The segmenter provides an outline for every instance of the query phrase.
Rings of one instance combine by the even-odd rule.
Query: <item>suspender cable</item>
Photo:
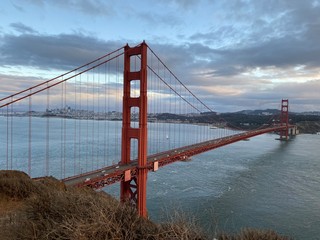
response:
[[[91,76],[92,74],[91,86],[92,84],[92,93],[91,91],[92,97],[92,120],[90,120],[91,124],[92,124],[91,131],[91,170],[95,169],[94,168],[94,152],[95,134],[95,123],[94,119],[95,111],[95,101],[94,103],[95,96],[95,92],[94,71],[93,69]]]
[[[89,75],[87,72],[86,85],[86,103],[86,112],[87,116],[86,123],[86,153],[85,168],[87,172],[88,170],[88,164],[89,146]]]
[[[65,177],[63,175],[63,117],[61,117],[60,122],[60,170],[61,178]],[[63,101],[63,95],[64,91],[63,88],[63,84],[61,84],[61,100],[60,104],[61,108],[60,107],[61,115],[63,115],[63,108],[64,110]]]
[[[44,82],[31,87],[16,93],[1,99],[0,98],[0,102],[16,96],[21,94],[32,90],[33,89],[51,82],[64,77],[75,71],[80,70],[80,69],[88,66],[109,56],[114,54],[114,53],[118,52],[124,48],[125,47],[120,47],[120,48],[100,57],[81,66],[67,72],[54,78]],[[114,58],[118,57],[119,53],[118,55],[114,57]],[[1,105],[0,108],[4,106],[2,105]],[[111,60],[110,58],[108,61]],[[90,70],[89,68],[87,71]],[[121,55],[124,53],[120,54]],[[18,98],[17,100],[19,100]]]
[[[49,144],[50,135],[49,120],[50,118],[49,113],[50,115],[49,111],[50,105],[49,107],[50,100],[49,98],[50,94],[50,90],[48,87],[47,92],[47,99],[46,106],[47,104],[46,111],[47,114],[46,119],[46,159],[45,168],[46,176],[49,176],[49,150],[50,145]],[[48,86],[48,83],[47,84]]]
[[[77,172],[77,116],[74,116],[74,122],[73,120],[74,130],[73,147],[73,174],[75,175]],[[78,113],[77,100],[77,78],[75,78],[74,85],[74,100],[73,115],[76,115],[77,111]]]
[[[81,151],[82,147],[81,136],[82,138],[81,130],[84,125],[83,124],[82,119],[83,115],[82,104],[82,75],[80,75],[79,82],[79,108],[80,112],[77,114],[79,114],[78,123],[79,128],[78,131],[78,164],[78,168],[80,172],[80,175],[82,172],[82,156]]]
[[[6,136],[7,140],[6,143],[7,141],[6,146],[6,169],[9,170],[9,108],[7,105],[6,110],[7,110],[6,113]]]
[[[66,149],[67,145],[66,146],[67,138],[67,126],[66,122],[67,120],[66,116],[68,113],[68,109],[66,96],[67,90],[67,82],[65,82],[63,83],[64,89],[64,107],[65,115],[63,123],[64,123],[63,126],[64,133],[63,140],[64,138],[63,145],[63,153],[64,151],[63,158],[64,158],[63,161],[63,173],[65,179],[66,173],[66,162],[67,156],[66,158],[67,153]]]
[[[101,114],[100,107],[100,87],[101,89],[100,82],[100,74],[98,73],[97,79],[98,77],[97,84],[97,145],[96,143],[97,148],[96,153],[97,151],[97,167],[100,168],[100,112]]]
[[[28,140],[29,138],[28,153],[28,175],[31,176],[31,167],[32,151],[32,99],[31,95],[32,91],[30,88],[29,106],[29,134]]]
[[[159,62],[161,62],[161,63],[170,73],[188,92],[196,99],[210,112],[215,112],[209,107],[194,94],[190,89],[186,87],[187,86],[183,84],[179,79],[167,66],[158,56],[148,45],[149,50],[155,55]]]

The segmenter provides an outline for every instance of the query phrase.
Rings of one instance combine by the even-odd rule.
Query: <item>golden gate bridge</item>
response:
[[[160,168],[177,161],[184,161],[195,155],[259,135],[277,131],[280,140],[288,140],[290,128],[293,132],[294,126],[289,125],[289,100],[283,99],[281,103],[281,111],[277,122],[271,121],[270,124],[251,131],[235,131],[222,119],[211,123],[214,129],[200,123],[196,125],[188,120],[205,112],[214,115],[214,111],[200,99],[184,84],[146,43],[142,43],[134,47],[124,46],[92,61],[49,80],[41,82],[21,91],[8,93],[0,99],[0,106],[2,118],[0,122],[1,142],[1,156],[0,169],[12,169],[26,171],[31,177],[52,176],[60,178],[67,186],[82,187],[87,186],[98,189],[120,181],[120,200],[136,205],[139,215],[146,217],[147,176],[149,171],[156,171]],[[190,131],[196,132],[196,138],[189,138]],[[166,120],[161,120],[160,116],[166,116]]]

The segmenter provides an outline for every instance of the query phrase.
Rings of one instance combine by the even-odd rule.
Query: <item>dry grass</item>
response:
[[[23,239],[28,240],[41,239],[39,240],[58,239],[92,240],[109,239],[164,239],[182,239],[186,240],[191,239],[208,239],[197,226],[195,222],[180,216],[174,216],[169,223],[161,224],[156,224],[146,219],[140,218],[132,207],[124,204],[120,204],[118,201],[106,194],[98,193],[90,189],[86,189],[66,188],[64,184],[53,178],[46,178],[35,180],[30,179],[26,174],[14,171],[0,171],[0,203],[7,203],[0,206],[4,209],[0,215],[1,239],[6,240]],[[251,230],[246,230],[237,236],[229,236],[222,234],[217,238],[220,240],[246,240],[265,239],[284,240],[289,238],[283,238],[272,232],[263,232]]]
[[[50,178],[40,179],[36,181],[32,180],[25,174],[18,172],[12,172],[4,171],[0,173],[0,186],[2,199],[23,203],[23,207],[9,211],[6,217],[2,217],[1,225],[1,229],[4,229],[1,239],[75,239],[79,240],[112,239],[206,239],[199,235],[197,230],[191,227],[187,224],[169,224],[159,225],[138,216],[135,209],[127,205],[121,204],[118,201],[106,194],[98,193],[90,189],[67,188],[57,180]]]
[[[28,175],[22,172],[16,171],[0,171],[0,197],[4,198],[8,198],[16,201],[28,198],[29,197],[31,193],[35,193],[38,189],[32,182],[32,181],[28,176]]]

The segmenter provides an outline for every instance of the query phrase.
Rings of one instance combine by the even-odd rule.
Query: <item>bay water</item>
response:
[[[238,232],[243,228],[271,229],[295,239],[320,239],[320,135],[299,135],[287,142],[281,142],[274,139],[278,136],[272,134],[266,134],[224,147],[193,157],[191,162],[184,163],[180,162],[163,169],[154,174],[149,174],[148,197],[148,207],[151,219],[165,219],[176,210],[191,216],[210,234],[223,231],[228,232]]]
[[[236,232],[245,227],[264,229],[272,229],[280,233],[299,239],[320,239],[320,135],[301,134],[286,142],[275,140],[278,136],[274,134],[266,134],[249,139],[251,141],[242,141],[192,157],[191,161],[175,163],[148,174],[147,199],[147,206],[150,219],[157,222],[166,221],[176,212],[192,217],[202,228],[210,234],[221,231]],[[114,154],[119,154],[119,139],[120,133],[109,129],[107,134],[102,133],[97,135],[85,134],[88,128],[91,132],[92,121],[86,120],[77,121],[73,120],[50,119],[50,126],[56,126],[54,131],[50,130],[50,147],[54,149],[50,153],[50,175],[60,178],[61,168],[72,169],[79,163],[78,167],[80,172],[82,162],[91,156],[100,158],[94,154],[107,155],[103,150],[106,145],[115,149]],[[0,144],[0,168],[5,170],[9,164],[12,168],[26,171],[28,152],[27,134],[28,118],[13,117],[12,138],[5,133],[11,130],[5,117],[0,117],[0,131],[1,135]],[[45,168],[43,164],[47,120],[43,118],[33,118],[32,123],[33,129],[39,128],[38,132],[32,134],[33,159],[32,170],[35,176],[43,175]],[[189,139],[198,138],[196,128],[208,129],[208,126],[170,124],[169,128],[163,127],[163,134],[157,134],[157,138],[161,138],[162,146],[166,146],[166,141],[183,131],[182,140],[175,139],[181,145],[188,143]],[[63,167],[61,163],[61,142],[67,142],[75,138],[77,144],[67,146],[71,154],[63,157],[71,158],[75,156],[79,159]],[[98,164],[90,165],[92,169],[117,162],[120,156],[108,156],[111,162],[101,160]],[[116,197],[119,193],[119,183],[103,189]],[[73,125],[78,124],[74,131],[64,133],[58,129],[63,125]],[[98,150],[86,147],[91,137],[98,137],[102,138],[93,144]],[[211,129],[206,138],[219,136],[221,129]],[[13,157],[8,157],[12,148],[6,144],[7,140],[12,143],[14,152]],[[121,122],[109,122],[110,126],[117,128],[121,127]],[[100,130],[95,127],[94,131],[103,132],[105,124],[101,121]],[[149,128],[151,132],[157,124],[150,123]],[[150,146],[152,152],[156,152],[162,149],[155,149]],[[67,175],[73,175],[70,171]]]

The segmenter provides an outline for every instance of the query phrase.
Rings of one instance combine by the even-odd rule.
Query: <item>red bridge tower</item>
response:
[[[280,131],[280,140],[288,140],[289,124],[289,112],[288,114],[289,108],[289,103],[288,99],[282,99],[281,109],[280,122],[281,126],[286,126],[286,128]]]
[[[121,164],[126,165],[130,164],[132,158],[131,154],[132,140],[137,140],[138,166],[135,176],[131,176],[130,170],[125,173],[125,178],[121,182],[121,189],[120,195],[121,201],[128,201],[132,204],[136,205],[139,216],[147,217],[146,198],[147,168],[147,45],[144,41],[141,45],[131,48],[127,45],[124,51],[124,72],[123,105],[122,141],[122,149]],[[134,106],[139,109],[139,127],[135,128],[131,126],[131,110]],[[137,97],[133,97],[131,86],[131,81],[140,81],[136,85],[140,85],[140,95]],[[138,71],[132,71],[133,67],[131,65],[131,57],[140,58],[140,70]]]

